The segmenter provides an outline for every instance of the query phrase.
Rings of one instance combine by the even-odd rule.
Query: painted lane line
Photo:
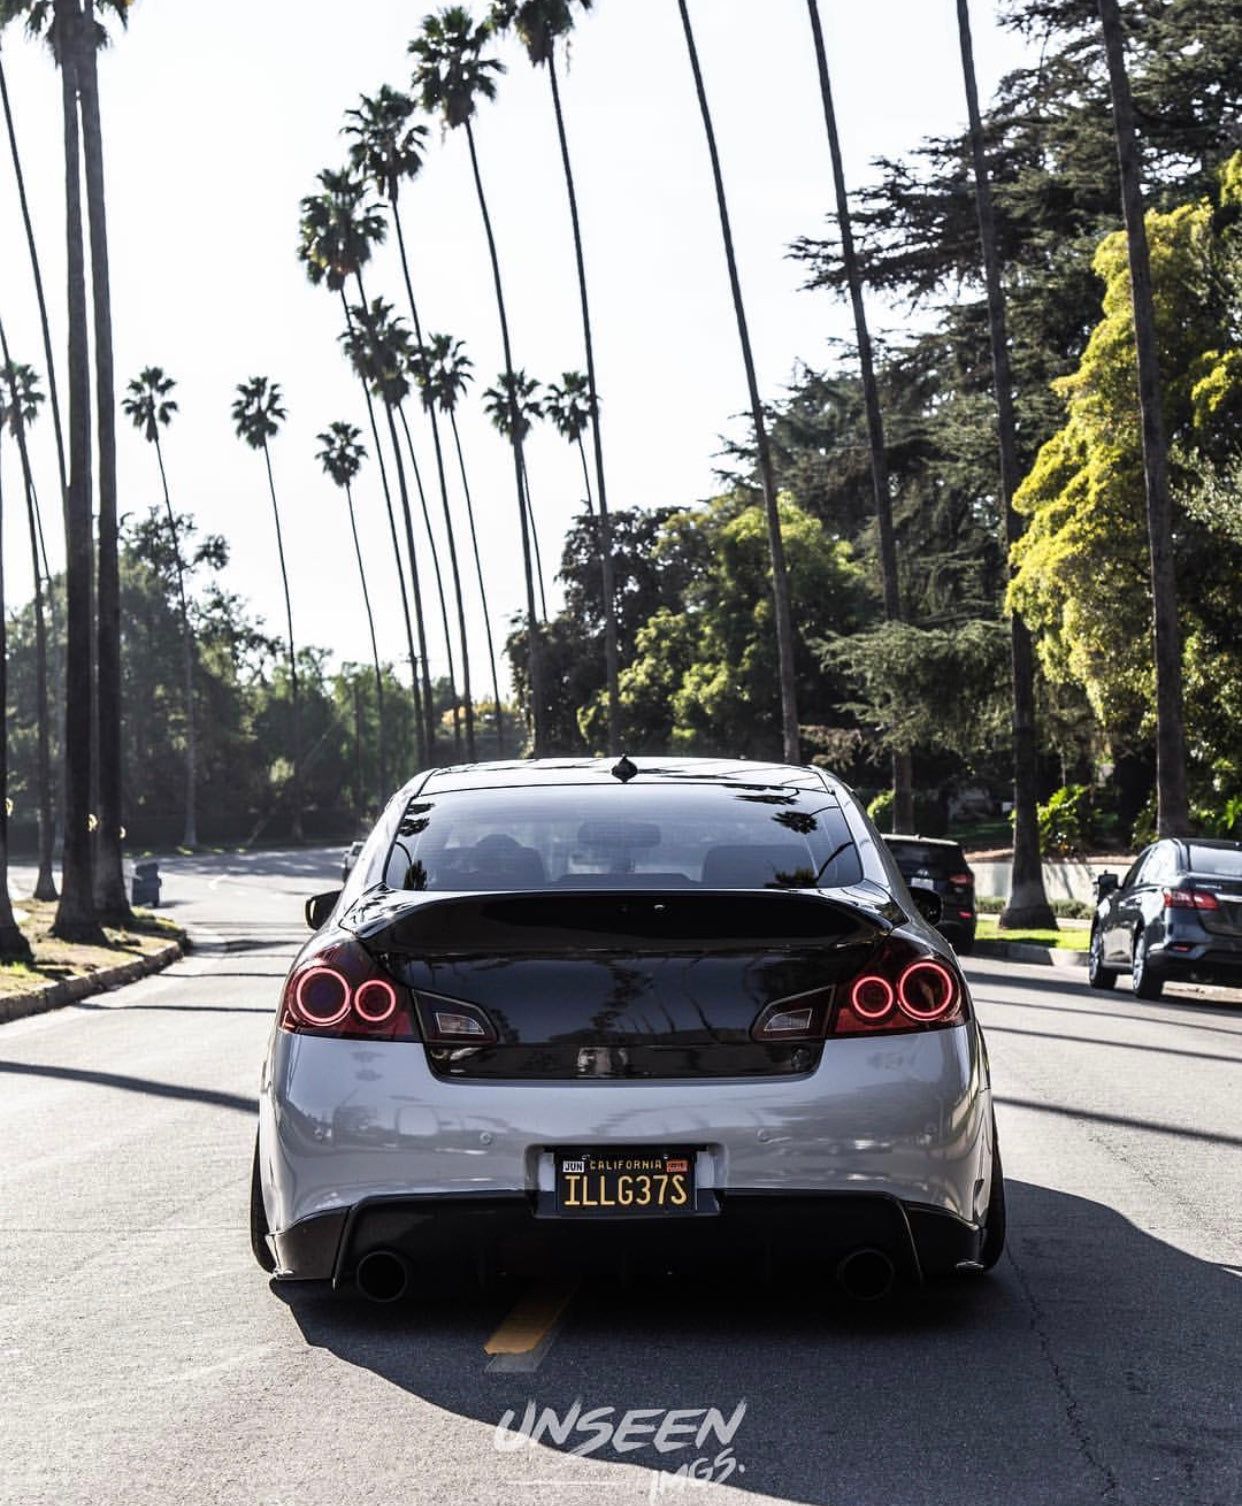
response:
[[[492,1373],[530,1373],[538,1369],[554,1340],[568,1308],[577,1290],[578,1281],[571,1279],[534,1285],[518,1302],[485,1344],[484,1351],[492,1357],[485,1369]]]

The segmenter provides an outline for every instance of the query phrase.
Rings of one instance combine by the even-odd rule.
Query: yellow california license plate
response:
[[[556,1149],[555,1201],[557,1214],[568,1217],[614,1217],[672,1216],[696,1213],[695,1152],[690,1149],[651,1149],[640,1147],[615,1149]]]

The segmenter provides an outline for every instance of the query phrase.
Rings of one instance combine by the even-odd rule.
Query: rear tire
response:
[[[1091,931],[1088,960],[1088,981],[1090,986],[1097,989],[1108,990],[1115,987],[1118,975],[1116,971],[1105,966],[1103,962],[1103,934],[1097,925]]]
[[[1157,1000],[1161,998],[1163,989],[1163,981],[1153,970],[1150,964],[1145,933],[1140,932],[1136,937],[1132,957],[1132,974],[1133,992],[1137,997],[1147,1000]]]
[[[1000,1259],[1005,1247],[1007,1222],[1004,1178],[999,1144],[993,1119],[993,1157],[988,1209],[984,1225],[984,1234],[979,1256],[979,1263],[984,1271],[991,1270]]]
[[[256,1261],[263,1270],[270,1274],[275,1271],[276,1263],[266,1239],[270,1232],[263,1200],[260,1172],[258,1137],[256,1133],[252,1170],[249,1219],[251,1247]]]

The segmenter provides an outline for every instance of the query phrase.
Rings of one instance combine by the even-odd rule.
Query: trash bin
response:
[[[139,906],[158,907],[161,885],[158,862],[154,861],[135,862],[132,881],[132,903]]]

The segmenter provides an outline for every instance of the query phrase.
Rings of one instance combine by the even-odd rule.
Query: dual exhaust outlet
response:
[[[877,1301],[889,1295],[894,1285],[896,1270],[892,1258],[882,1250],[872,1247],[861,1247],[846,1254],[837,1264],[834,1274],[838,1286],[845,1295],[857,1302]],[[355,1273],[355,1284],[363,1296],[377,1304],[396,1302],[408,1293],[412,1279],[412,1268],[407,1258],[397,1250],[382,1248],[367,1252],[358,1262]]]

